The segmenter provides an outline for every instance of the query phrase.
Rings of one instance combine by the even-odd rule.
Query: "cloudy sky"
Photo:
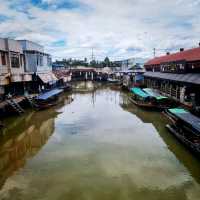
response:
[[[157,55],[164,53],[166,48],[167,51],[176,51],[182,47],[188,48],[197,46],[200,41],[200,0],[101,0],[0,0],[0,37],[9,37],[17,39],[26,39],[38,42],[45,46],[46,51],[52,55],[54,59],[67,58],[81,58],[86,57],[91,58],[92,47],[97,59],[102,59],[107,55],[113,60],[118,60],[131,57],[140,57],[145,58],[153,56],[153,48],[157,49]]]

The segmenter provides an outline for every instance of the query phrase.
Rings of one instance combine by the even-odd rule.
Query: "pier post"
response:
[[[92,82],[94,78],[94,75],[92,71],[91,73],[91,78]]]

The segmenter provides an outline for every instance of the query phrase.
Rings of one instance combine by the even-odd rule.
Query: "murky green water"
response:
[[[160,113],[152,112],[147,112],[136,107],[128,101],[127,95],[106,87],[104,87],[88,92],[76,93],[63,97],[63,102],[55,108],[40,112],[30,112],[22,117],[16,118],[10,118],[5,121],[7,128],[1,133],[0,142],[0,199],[3,200],[30,200],[34,199],[45,200],[115,200],[119,199],[126,200],[147,200],[183,200],[187,199],[196,200],[200,200],[200,162],[189,152],[169,133],[165,129],[166,120]]]

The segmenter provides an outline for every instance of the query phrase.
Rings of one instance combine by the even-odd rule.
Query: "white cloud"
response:
[[[18,38],[30,39],[45,45],[47,51],[52,54],[54,58],[71,57],[88,57],[91,53],[91,49],[93,46],[97,58],[102,58],[108,55],[113,59],[120,59],[130,57],[151,57],[153,53],[153,48],[162,49],[177,49],[181,47],[191,47],[198,44],[199,40],[200,26],[200,19],[199,15],[200,1],[184,0],[180,0],[176,1],[172,0],[165,1],[153,0],[93,0],[77,0],[81,6],[73,9],[53,9],[50,7],[45,9],[29,3],[20,7],[19,0],[15,1],[11,0],[7,2],[0,0],[0,13],[10,18],[0,24],[0,35],[4,37],[7,35]],[[61,40],[65,41],[65,46],[52,46],[55,42]],[[51,0],[43,0],[44,3],[55,5],[57,1]],[[10,6],[18,3],[18,9],[10,8]],[[158,53],[163,53],[163,51],[158,51]],[[63,3],[68,1],[61,0]]]

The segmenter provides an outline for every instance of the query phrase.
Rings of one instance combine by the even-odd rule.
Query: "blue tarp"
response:
[[[146,98],[151,96],[149,95],[144,91],[141,89],[137,87],[133,87],[135,88],[131,88],[131,92],[138,96],[143,97],[141,98]]]
[[[40,95],[35,99],[37,100],[46,100],[54,96],[58,95],[63,92],[63,89],[53,89],[53,90],[46,92]]]

